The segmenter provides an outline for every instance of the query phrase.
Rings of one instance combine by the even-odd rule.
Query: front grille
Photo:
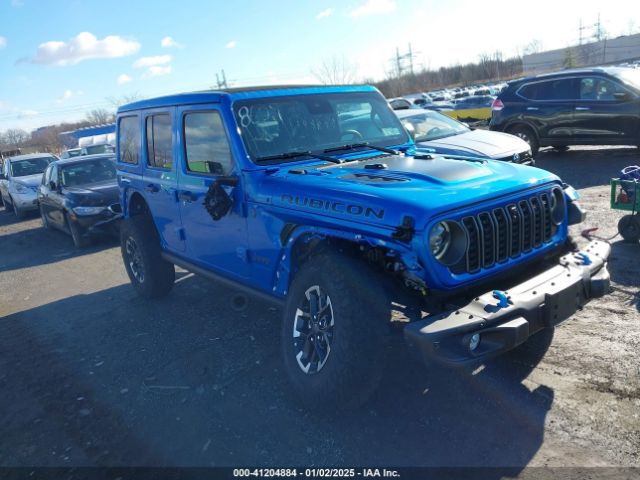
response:
[[[533,159],[532,155],[528,151],[524,151],[514,155],[514,154],[504,157],[498,158],[497,160],[516,163],[527,163],[532,161]]]
[[[475,273],[482,269],[490,268],[511,258],[516,258],[543,246],[551,240],[557,227],[552,223],[549,193],[542,193],[492,210],[482,211],[470,216],[463,217],[460,222],[468,237],[468,244],[466,252],[462,260],[449,269],[454,273]]]

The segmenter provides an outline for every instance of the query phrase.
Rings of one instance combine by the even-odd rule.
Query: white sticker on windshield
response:
[[[383,134],[386,136],[395,136],[400,134],[400,132],[398,128],[392,127],[388,127],[386,128],[382,128]]]

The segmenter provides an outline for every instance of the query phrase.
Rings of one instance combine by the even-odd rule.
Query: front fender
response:
[[[286,296],[292,276],[295,271],[296,266],[293,262],[293,250],[299,242],[308,243],[312,241],[331,239],[345,240],[355,244],[366,245],[373,247],[382,247],[387,249],[400,257],[406,265],[416,266],[416,269],[421,269],[410,246],[391,240],[332,228],[312,226],[296,226],[289,236],[280,252],[273,282],[272,292],[279,296]]]

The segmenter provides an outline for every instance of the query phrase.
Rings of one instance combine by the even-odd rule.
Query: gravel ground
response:
[[[290,394],[279,362],[279,311],[253,298],[241,313],[230,308],[231,290],[181,271],[174,292],[166,299],[147,303],[137,297],[128,283],[117,244],[107,241],[78,252],[69,238],[58,232],[43,231],[36,217],[19,222],[0,210],[0,412],[0,466],[156,465],[179,466],[293,465],[440,466],[540,466],[640,466],[640,295],[640,247],[613,239],[610,266],[613,288],[611,295],[594,301],[556,329],[554,340],[543,359],[507,354],[471,376],[425,368],[395,345],[382,387],[367,407],[355,413],[324,416],[302,410]],[[614,236],[620,213],[608,208],[608,179],[626,165],[640,163],[638,149],[573,148],[566,153],[540,152],[537,164],[560,175],[579,190],[590,218],[572,233],[578,237],[582,228],[599,227],[599,236]]]

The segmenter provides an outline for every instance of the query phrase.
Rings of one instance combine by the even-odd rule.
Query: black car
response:
[[[83,247],[91,243],[93,234],[113,232],[117,227],[120,216],[119,193],[116,177],[115,156],[111,154],[85,156],[59,160],[51,163],[45,171],[38,192],[38,200],[43,228],[56,228],[71,234],[75,247]]]
[[[511,133],[519,136],[528,142],[534,155],[541,146],[552,146],[562,150],[571,145],[640,145],[640,69],[621,67],[603,67],[599,68],[571,70],[525,78],[510,82],[508,86],[493,103],[490,129]]]

